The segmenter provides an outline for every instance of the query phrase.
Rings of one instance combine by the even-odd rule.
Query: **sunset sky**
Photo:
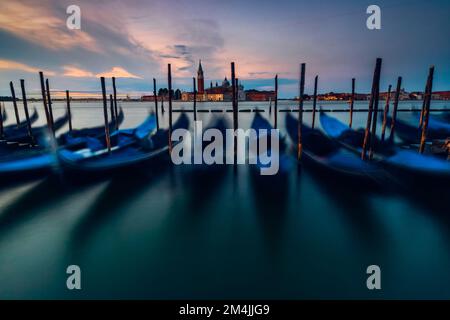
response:
[[[376,57],[383,57],[382,88],[395,81],[397,76],[402,74],[406,90],[423,90],[429,65],[434,64],[436,68],[434,90],[450,90],[450,0],[416,1],[395,0],[387,1],[342,0],[338,1],[268,0],[253,1],[247,0],[185,0],[102,0],[98,1],[86,0],[1,0],[0,5],[0,95],[9,95],[9,81],[13,80],[18,88],[19,79],[24,78],[31,94],[39,92],[38,71],[42,69],[49,78],[53,89],[91,92],[100,90],[99,76],[116,76],[119,92],[139,95],[151,91],[151,78],[156,77],[159,86],[166,87],[167,62],[173,65],[174,88],[189,90],[200,58],[203,65],[207,87],[212,79],[214,83],[230,75],[230,61],[236,62],[237,75],[246,88],[272,89],[274,75],[278,72],[280,79],[280,96],[285,98],[297,95],[299,62],[306,62],[307,78],[306,91],[310,93],[314,75],[319,74],[319,92],[349,91],[352,77],[357,78],[357,92],[368,92]],[[381,6],[381,30],[367,30],[366,25],[366,9],[371,3]],[[66,9],[71,3],[81,7],[81,30],[71,30],[66,27]]]

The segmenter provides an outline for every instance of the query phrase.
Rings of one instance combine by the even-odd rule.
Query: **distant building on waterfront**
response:
[[[432,99],[437,100],[450,100],[450,91],[437,91],[432,93]]]
[[[204,74],[202,65],[200,60],[199,65],[197,73],[197,93],[196,97],[197,101],[204,102],[208,101],[213,102],[232,101],[232,86],[226,76],[223,81],[220,87],[216,81],[215,87],[210,81],[210,87],[205,89],[204,84]],[[243,85],[240,82],[237,87],[237,95],[239,101],[246,101],[246,96]],[[181,101],[194,101],[194,92],[181,92]]]
[[[275,100],[275,91],[263,91],[251,89],[252,90],[249,90],[245,91],[247,101],[266,101]]]

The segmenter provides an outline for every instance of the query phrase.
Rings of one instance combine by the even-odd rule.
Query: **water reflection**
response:
[[[366,265],[374,263],[382,266],[386,283],[381,298],[422,297],[425,290],[430,298],[449,298],[450,289],[442,284],[450,282],[450,217],[447,204],[449,189],[428,192],[429,186],[414,190],[387,184],[377,187],[348,183],[307,167],[295,165],[295,150],[290,151],[294,165],[288,173],[273,177],[264,177],[250,166],[222,166],[218,168],[199,166],[162,166],[107,178],[100,183],[94,181],[84,185],[71,185],[63,178],[38,180],[28,188],[2,190],[0,221],[0,297],[73,297],[64,289],[65,268],[70,262],[81,265],[88,284],[77,298],[228,298],[232,297],[257,298],[317,298],[370,297],[364,287]],[[97,110],[74,105],[75,116],[89,114],[76,123],[81,127],[101,123],[101,112],[96,119]],[[125,108],[125,127],[138,124],[148,109],[132,106]],[[37,270],[44,270],[45,276],[24,283],[23,274],[34,274]],[[242,113],[240,121],[243,127],[249,127],[254,113]],[[207,122],[211,114],[202,113],[198,115]]]

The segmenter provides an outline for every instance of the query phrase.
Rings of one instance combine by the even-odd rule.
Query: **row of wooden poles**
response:
[[[367,151],[369,160],[373,158],[376,133],[380,90],[380,79],[382,59],[377,57],[373,78],[363,145],[361,155],[362,160],[367,159]],[[422,130],[419,152],[423,153],[425,147],[429,118],[434,70],[432,65],[429,70],[422,107],[419,126]],[[299,95],[298,101],[297,154],[298,161],[302,159],[302,133],[305,75],[306,63],[301,63],[300,68]],[[51,97],[48,78],[44,81],[43,72],[39,72],[42,98],[49,131],[54,135],[54,123]],[[231,62],[233,129],[238,130],[238,80],[236,76],[235,63]],[[101,81],[106,139],[108,150],[111,150],[105,77],[101,77]],[[394,136],[398,105],[402,81],[402,77],[398,77],[394,100],[390,129],[390,140]],[[115,77],[112,77],[113,93],[109,95],[111,117],[115,124],[115,129],[118,130],[118,121],[117,94]],[[169,114],[169,150],[171,150],[172,118],[172,83],[171,64],[168,64],[168,92]],[[34,144],[34,138],[32,133],[25,88],[25,81],[20,79],[23,103],[29,135]],[[389,85],[384,111],[381,136],[381,140],[384,141],[389,109],[392,85]],[[355,78],[352,78],[352,90],[349,105],[349,129],[353,124],[353,111],[355,96]],[[317,74],[314,79],[314,86],[312,116],[312,130],[315,126],[318,80]],[[275,79],[274,124],[274,128],[278,129],[278,74]],[[156,88],[156,79],[153,77],[153,92],[155,107],[157,130],[160,126],[159,121],[158,102]],[[17,125],[19,125],[20,121],[14,87],[11,81],[10,86]],[[193,93],[194,121],[197,121],[197,99],[196,78],[193,77]],[[67,109],[69,120],[69,131],[72,131],[72,127],[69,90],[66,90]],[[2,111],[0,107],[0,137],[3,136],[3,122]],[[235,134],[234,148],[235,160],[237,155],[237,138]]]
[[[366,160],[368,151],[368,159],[373,159],[376,137],[379,99],[380,93],[380,81],[382,58],[377,58],[373,77],[371,93],[369,103],[368,114],[364,136],[364,140],[362,148],[361,159]],[[434,70],[434,66],[431,66],[426,84],[419,125],[422,130],[419,151],[422,154],[424,151],[428,127]],[[302,152],[302,131],[305,79],[306,63],[301,63],[300,68],[299,95],[298,101],[297,156],[298,160],[301,160]],[[238,80],[235,76],[235,65],[233,61],[231,64],[232,96],[233,126],[235,131],[238,127],[238,99],[236,89],[238,85]],[[402,77],[398,76],[394,99],[393,108],[390,126],[390,135],[389,140],[393,141],[394,137],[397,114],[402,81]],[[381,136],[381,140],[384,142],[390,105],[391,93],[392,85],[389,85],[384,109]],[[351,96],[349,102],[349,128],[352,128],[355,96],[356,79],[352,77],[351,86]],[[317,104],[318,74],[314,79],[313,107],[312,108],[312,129],[315,129],[315,124]],[[278,74],[275,78],[274,123],[274,128],[277,129],[278,125]],[[194,120],[196,120],[197,109],[196,108],[196,79],[193,77],[194,99]],[[169,103],[171,100],[171,93],[169,89]],[[235,136],[235,156],[237,146]],[[171,78],[169,64],[169,79]]]
[[[55,136],[53,111],[50,87],[48,78],[44,80],[44,75],[42,71],[39,72],[42,98],[46,119],[47,126],[53,137]],[[26,120],[28,136],[31,140],[33,146],[35,142],[32,130],[27,97],[25,87],[25,80],[21,78],[20,82],[23,106]],[[112,76],[113,94],[110,94],[110,109],[112,119],[116,130],[118,129],[118,120],[117,122],[118,115],[117,98],[116,81],[115,77]],[[18,109],[16,94],[13,82],[10,80],[10,87],[15,117],[17,126],[18,128],[21,122]],[[66,100],[69,128],[69,132],[73,130],[72,121],[70,99],[71,101],[69,90],[66,90]],[[4,129],[2,111],[0,107],[0,137],[4,136],[3,127]],[[104,106],[106,108],[105,79],[101,77]],[[106,120],[105,130],[107,134],[107,138],[109,141],[109,128],[107,111],[105,114],[105,122]],[[108,145],[110,147],[109,142]]]

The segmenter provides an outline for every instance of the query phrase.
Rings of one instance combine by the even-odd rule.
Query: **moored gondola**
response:
[[[323,175],[329,177],[330,175],[345,179],[342,183],[351,182],[369,182],[380,183],[387,179],[386,173],[375,163],[364,161],[357,155],[346,149],[317,129],[313,129],[303,124],[302,127],[302,141],[303,147],[302,156],[302,160],[305,164],[310,166],[314,169],[319,169]],[[297,129],[298,121],[288,113],[286,116],[286,128],[292,140],[296,142],[298,138]]]
[[[102,140],[98,148],[90,148],[73,151],[64,147],[58,151],[58,160],[68,177],[78,180],[88,180],[95,178],[109,176],[113,173],[125,170],[141,168],[142,165],[156,163],[169,156],[169,131],[164,129],[159,130],[152,135],[156,127],[156,118],[152,114],[143,124],[132,130],[120,130],[115,132],[111,137],[113,142],[110,152]],[[173,126],[173,130],[180,128],[188,129],[189,121],[184,112]],[[153,169],[149,165],[148,170]]]
[[[418,125],[414,125],[403,120],[397,118],[395,124],[395,133],[400,139],[406,143],[411,144],[416,144],[420,142],[422,130],[419,126],[419,114],[412,117]],[[450,124],[435,117],[430,117],[427,130],[427,138],[431,140],[435,140],[444,139],[450,137]],[[392,118],[388,116],[387,121],[388,125],[390,125]]]
[[[104,134],[105,130],[105,126],[103,124],[102,126],[86,128],[72,130],[63,134],[58,137],[57,142],[58,140],[58,145],[63,146],[71,145],[84,142],[85,138],[90,137],[96,137]],[[110,132],[113,132],[115,128],[117,122],[117,127],[123,122],[124,118],[123,108],[120,108],[119,115],[118,113],[117,119],[112,119],[109,124],[109,128]]]
[[[278,173],[286,173],[291,169],[292,165],[292,159],[286,154],[287,145],[285,136],[281,135],[278,130],[278,146],[276,151],[271,144],[272,136],[272,131],[274,128],[268,120],[263,117],[260,113],[255,113],[253,120],[250,127],[256,131],[256,142],[257,150],[255,154],[251,154],[252,150],[250,150],[250,157],[256,157],[256,164],[253,168],[260,172],[261,169],[270,165],[264,164],[260,161],[260,156],[263,155],[264,156],[277,157],[279,162],[279,169]],[[260,144],[262,139],[267,139],[267,143]],[[261,149],[261,145],[265,147],[265,149]]]
[[[8,136],[6,140],[1,143],[8,143],[31,144],[40,144],[44,143],[49,134],[49,130],[47,124],[39,127],[33,128],[31,129],[32,135],[30,137],[27,126],[14,130],[14,133]],[[69,114],[65,112],[65,115],[55,120],[52,127],[55,132],[63,127],[69,120]]]
[[[448,182],[450,178],[450,161],[444,160],[432,155],[421,154],[416,150],[402,148],[389,143],[385,144],[377,142],[374,148],[375,151],[374,160],[390,172],[408,180],[407,182],[429,180],[435,182]],[[350,129],[342,122],[323,113],[321,113],[320,119],[322,127],[326,133],[338,143],[356,155],[361,154],[360,133]]]
[[[0,141],[7,141],[9,136],[13,136],[15,135],[17,130],[23,130],[24,127],[26,131],[27,124],[27,120],[23,120],[17,124],[11,124],[3,127],[3,135],[4,136],[0,137]],[[37,121],[39,117],[39,113],[38,115],[36,108],[34,110],[30,117],[29,116],[30,124],[30,125]]]

